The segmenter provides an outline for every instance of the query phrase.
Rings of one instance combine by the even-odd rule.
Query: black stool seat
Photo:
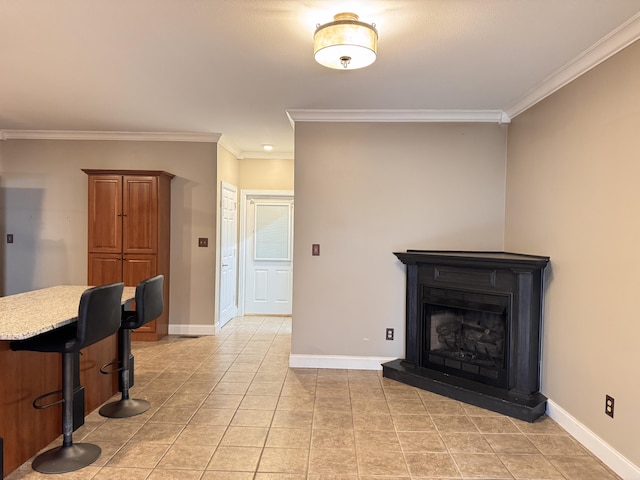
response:
[[[134,358],[131,352],[131,331],[142,326],[159,317],[163,311],[163,291],[164,275],[158,275],[140,282],[136,287],[135,299],[136,311],[123,311],[120,328],[118,332],[118,369],[114,371],[119,373],[119,389],[121,393],[121,399],[104,405],[99,411],[100,415],[110,418],[126,418],[143,413],[150,408],[150,404],[147,400],[130,398],[129,390],[134,384]],[[101,373],[110,374],[115,372],[106,370],[110,363],[101,367]]]
[[[80,298],[77,322],[73,323],[25,340],[11,342],[10,346],[12,350],[23,350],[43,352],[58,352],[62,354],[62,399],[45,405],[38,404],[39,400],[58,392],[51,392],[37,398],[33,403],[35,408],[47,408],[59,403],[63,404],[62,421],[63,445],[52,449],[37,456],[32,463],[32,468],[42,473],[64,473],[74,471],[93,463],[101,454],[100,446],[86,443],[74,444],[72,440],[73,426],[73,375],[80,350],[116,333],[120,325],[121,309],[121,301],[124,285],[120,282],[87,289]]]

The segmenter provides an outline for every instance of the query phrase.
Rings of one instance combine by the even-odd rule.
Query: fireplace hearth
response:
[[[382,376],[530,422],[534,421],[545,412],[546,398],[539,392],[541,309],[543,290],[543,271],[549,261],[549,257],[500,252],[472,252],[410,250],[394,254],[407,266],[405,359],[384,363]]]

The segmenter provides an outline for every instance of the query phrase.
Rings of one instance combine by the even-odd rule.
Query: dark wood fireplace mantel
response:
[[[545,412],[546,398],[539,391],[541,311],[543,288],[543,271],[549,261],[549,257],[503,252],[477,252],[408,250],[394,254],[407,265],[405,358],[383,364],[383,376],[472,404],[531,422]],[[437,315],[449,315],[445,318],[464,318],[459,323],[482,334],[484,326],[476,325],[478,316],[472,312],[483,311],[482,318],[491,317],[489,321],[500,323],[499,355],[480,361],[474,351],[456,345],[441,358],[440,350],[430,350],[432,344],[440,342],[436,331]],[[461,337],[461,328],[448,338]],[[499,310],[499,314],[485,313]]]

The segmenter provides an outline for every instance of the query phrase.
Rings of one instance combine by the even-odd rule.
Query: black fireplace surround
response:
[[[383,363],[383,376],[464,402],[530,422],[544,414],[547,398],[539,392],[541,311],[543,288],[543,271],[549,261],[548,257],[502,252],[476,252],[409,250],[394,254],[407,266],[405,359]]]

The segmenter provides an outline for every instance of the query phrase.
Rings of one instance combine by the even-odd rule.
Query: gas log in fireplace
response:
[[[546,398],[539,391],[541,309],[543,289],[543,271],[549,261],[549,257],[499,252],[469,252],[409,250],[395,255],[407,266],[405,359],[383,364],[383,376],[430,391],[530,422],[534,421],[545,412]]]

